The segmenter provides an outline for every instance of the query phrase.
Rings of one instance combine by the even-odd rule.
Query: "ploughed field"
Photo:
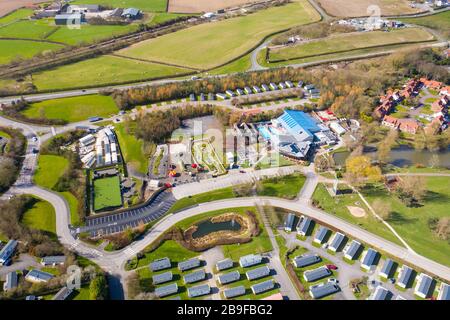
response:
[[[176,13],[196,13],[214,11],[225,8],[237,6],[258,1],[256,0],[168,0],[168,11]]]
[[[355,0],[351,1],[345,0],[318,0],[318,2],[323,9],[330,15],[338,17],[353,17],[370,16],[374,12],[368,12],[369,6],[379,6],[381,15],[394,15],[411,14],[420,12],[420,10],[409,6],[410,1],[404,0]]]

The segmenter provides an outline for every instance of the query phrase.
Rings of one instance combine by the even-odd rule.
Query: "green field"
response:
[[[102,209],[109,208],[118,207],[122,205],[122,197],[120,187],[120,179],[118,175],[113,177],[103,178],[94,180],[94,210],[97,211]]]
[[[18,20],[27,18],[32,15],[34,11],[31,9],[18,9],[20,10],[16,10],[5,16],[0,18],[0,26],[11,23]]]
[[[166,12],[167,0],[76,0],[71,3],[76,4],[93,4],[106,5],[112,7],[119,7],[123,8],[132,7],[137,8],[143,11],[158,12]]]
[[[313,195],[313,201],[319,204],[321,209],[329,213],[357,225],[361,228],[395,243],[402,246],[401,242],[396,237],[387,227],[376,219],[369,211],[357,194],[341,194],[334,198],[330,196],[323,184],[319,184]],[[358,218],[353,216],[347,208],[347,206],[356,206],[364,209],[366,213],[366,217]]]
[[[231,187],[226,187],[228,188],[224,188],[204,193],[199,194],[189,197],[183,198],[179,200],[170,208],[169,212],[174,212],[179,211],[188,207],[196,205],[202,203],[218,200],[231,198],[235,197],[235,196]]]
[[[65,120],[68,122],[77,122],[87,120],[88,118],[93,116],[106,117],[116,114],[119,110],[111,96],[93,95],[88,95],[86,96],[73,97],[50,100],[31,104],[23,113],[27,118],[39,118],[44,117],[48,119],[60,119]]]
[[[258,195],[263,196],[267,196],[283,198],[288,199],[294,199],[298,194],[306,180],[305,176],[301,174],[292,174],[287,176],[266,179],[261,181],[262,189],[258,191]]]
[[[450,179],[447,177],[426,177],[427,193],[423,202],[423,206],[415,207],[406,207],[397,197],[390,195],[384,187],[380,186],[367,189],[363,193],[370,202],[379,197],[391,205],[393,212],[392,216],[388,221],[391,225],[416,252],[445,265],[450,266],[450,245],[448,241],[437,238],[428,226],[428,219],[433,218],[449,217],[448,205],[450,200]]]
[[[40,20],[29,20],[17,21],[13,23],[0,27],[0,37],[17,38],[40,39],[45,39],[49,34],[55,30],[55,27],[52,21],[45,19]]]
[[[64,173],[67,169],[69,165],[68,160],[64,157],[52,155],[39,155],[38,166],[34,177],[34,181],[36,184],[45,188],[51,189],[55,186],[59,179]]]
[[[306,58],[312,56],[324,55],[332,53],[345,52],[379,46],[384,46],[396,44],[401,44],[407,42],[420,42],[432,40],[433,36],[425,30],[414,28],[406,28],[404,29],[394,30],[389,32],[377,31],[361,33],[357,33],[342,34],[325,39],[312,41],[304,44],[276,49],[270,51],[270,61],[277,61]]]
[[[56,237],[56,218],[55,211],[52,205],[45,201],[35,197],[36,201],[32,207],[27,210],[24,214],[22,218],[22,222],[29,227],[35,229],[44,231],[50,233],[51,236]]]
[[[450,37],[450,11],[446,11],[441,13],[433,15],[423,17],[413,18],[402,18],[401,20],[402,22],[414,24],[423,26],[438,30],[438,31],[443,32],[445,36]]]
[[[0,39],[0,64],[6,64],[17,58],[30,58],[39,53],[49,50],[56,50],[62,48],[63,46],[57,44],[38,42],[34,41],[18,40],[4,40]]]
[[[104,56],[64,66],[51,70],[39,73],[33,74],[34,83],[39,90],[63,89],[92,86],[98,86],[117,83],[131,82],[140,80],[179,75],[190,72],[189,70],[180,68],[157,64],[132,60],[113,56]]]
[[[139,43],[129,48],[119,51],[123,55],[139,58],[164,62],[203,69],[209,69],[227,62],[247,52],[257,45],[262,39],[271,34],[298,25],[305,24],[319,20],[320,16],[310,5],[306,0],[300,0],[283,6],[274,7],[241,17],[200,25]]]

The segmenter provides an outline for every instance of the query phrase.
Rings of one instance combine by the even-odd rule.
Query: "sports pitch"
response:
[[[122,206],[122,197],[120,187],[120,180],[118,176],[103,178],[94,180],[94,211],[98,211],[103,209],[110,208],[118,207]]]

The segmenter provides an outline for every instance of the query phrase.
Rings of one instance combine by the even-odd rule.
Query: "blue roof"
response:
[[[135,16],[139,15],[140,11],[139,9],[133,8],[128,8],[124,10],[122,15],[128,15]]]
[[[321,130],[318,125],[318,122],[313,118],[304,112],[296,110],[285,110],[283,115],[279,119],[286,124],[286,129],[296,131],[299,129],[294,129],[300,127],[310,136],[313,136],[313,133],[317,133]]]

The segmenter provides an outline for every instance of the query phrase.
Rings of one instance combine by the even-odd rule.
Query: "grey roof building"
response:
[[[222,285],[234,282],[239,280],[240,278],[240,274],[238,270],[234,271],[218,276],[218,282]]]
[[[246,276],[248,280],[254,280],[262,278],[267,276],[270,274],[270,270],[267,266],[263,266],[246,272]]]
[[[369,248],[363,258],[361,263],[361,267],[369,271],[373,264],[374,266],[375,261],[378,256],[378,252],[376,250]]]
[[[261,89],[257,86],[253,86],[252,88],[255,93],[261,93]]]
[[[329,282],[326,282],[328,283],[312,286],[310,288],[309,293],[312,298],[317,299],[330,295],[339,291],[341,291],[340,290],[339,286],[333,283]]]
[[[344,257],[349,260],[351,260],[355,259],[357,253],[360,249],[361,247],[361,243],[355,240],[353,240],[350,244],[344,251]]]
[[[62,265],[65,263],[66,259],[67,258],[63,255],[64,256],[47,256],[42,258],[41,263],[43,266],[47,266],[52,265],[50,266]]]
[[[8,263],[8,262],[11,258],[17,246],[17,241],[15,240],[9,240],[5,246],[1,249],[0,254],[0,266],[2,266]]]
[[[252,94],[253,93],[251,88],[247,86],[243,88],[245,89],[244,90],[246,94]]]
[[[375,290],[373,294],[369,296],[368,300],[388,300],[388,298],[390,295],[391,294],[390,291],[385,288],[381,286],[378,286]]]
[[[248,267],[261,263],[262,259],[262,257],[261,255],[257,255],[252,254],[241,257],[239,260],[239,263],[241,267]]]
[[[73,290],[68,288],[65,286],[59,290],[52,299],[53,300],[65,300],[72,294]]]
[[[159,297],[164,297],[169,295],[174,294],[178,292],[178,287],[177,283],[171,283],[171,284],[161,287],[156,288],[155,291],[155,295]]]
[[[211,289],[209,285],[207,284],[197,286],[188,288],[188,297],[192,298],[204,295],[209,294]]]
[[[200,260],[196,257],[185,261],[181,262],[178,263],[178,268],[180,271],[184,271],[192,269],[200,266]]]
[[[321,261],[321,257],[316,254],[307,254],[299,256],[298,256],[293,259],[293,264],[298,268],[299,268],[315,264]]]
[[[35,283],[42,282],[47,282],[54,277],[53,276],[53,275],[49,273],[45,272],[36,269],[32,269],[34,270],[29,271],[25,277],[26,280],[32,282],[37,282]]]
[[[224,290],[223,293],[224,297],[227,299],[228,299],[239,296],[244,295],[246,291],[244,286],[240,286]]]
[[[389,259],[386,259],[381,270],[379,274],[380,276],[386,278],[390,278],[394,270],[395,262],[391,259],[387,258]]]
[[[406,288],[410,282],[413,274],[413,269],[405,265],[403,265],[399,272],[397,285],[401,287],[402,288]]]
[[[253,285],[251,288],[252,292],[256,295],[272,289],[274,288],[274,283],[272,279]]]
[[[294,86],[292,82],[290,81],[285,81],[286,86],[289,88],[293,88]]]
[[[141,10],[134,8],[128,8],[124,10],[121,16],[125,18],[134,19],[136,19],[140,17],[142,13]]]
[[[32,295],[27,295],[29,296],[26,296],[25,300],[31,300],[29,301],[36,300],[36,296]]]
[[[183,279],[183,280],[185,284],[194,283],[205,279],[206,278],[206,274],[204,270],[202,269],[200,270],[198,270],[184,276]]]
[[[292,213],[289,213],[286,218],[284,226],[285,231],[289,231],[290,233],[294,228],[295,230],[296,224],[296,215]]]
[[[6,279],[3,285],[3,290],[6,292],[17,287],[18,285],[18,276],[16,271],[11,271],[13,272],[10,272],[6,275]]]
[[[439,286],[439,291],[437,299],[440,300],[450,300],[450,287],[449,285],[445,283],[441,283],[440,288]]]
[[[278,86],[274,83],[272,81],[269,85],[272,90],[278,90]]]
[[[418,281],[415,288],[414,294],[424,299],[428,298],[429,295],[433,284],[434,282],[433,278],[423,273],[421,273],[418,278]]]
[[[337,252],[345,239],[346,239],[346,236],[343,234],[339,232],[336,232],[331,242],[331,243],[328,248],[330,250],[333,252]]]
[[[316,281],[323,278],[328,276],[332,274],[332,272],[325,266],[324,266],[311,270],[305,271],[303,275],[304,280],[310,282]]]
[[[326,237],[330,231],[329,229],[323,226],[321,226],[317,232],[315,236],[314,241],[315,243],[322,244],[324,241]]]
[[[268,87],[266,84],[262,84],[261,87],[263,91],[270,91],[269,85]]]
[[[311,225],[312,219],[308,218],[309,217],[302,216],[300,219],[299,225],[297,227],[297,233],[302,236],[306,236],[307,233]]]
[[[157,271],[166,269],[171,268],[171,262],[169,258],[168,257],[164,257],[166,258],[163,258],[155,260],[151,263],[150,264],[150,270],[154,272]]]
[[[216,264],[216,268],[218,271],[222,271],[233,267],[233,260],[232,260],[228,258],[217,262]]]
[[[172,280],[173,279],[173,275],[171,271],[170,271],[155,275],[152,278],[153,284],[161,284]]]

